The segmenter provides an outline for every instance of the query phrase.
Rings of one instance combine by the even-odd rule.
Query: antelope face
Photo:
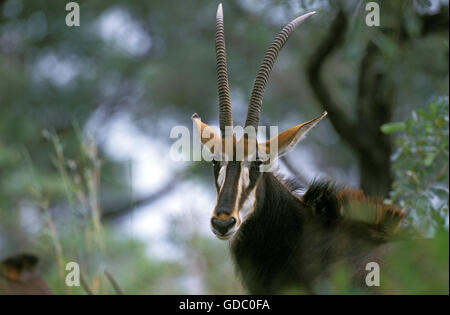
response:
[[[213,169],[217,194],[217,202],[211,220],[211,229],[216,236],[221,239],[229,239],[238,229],[241,224],[245,219],[254,209],[256,199],[255,196],[257,182],[261,175],[259,168],[259,160],[257,161],[213,161]]]
[[[292,149],[310,129],[316,125],[326,114],[326,112],[314,119],[285,130],[269,140],[259,144],[256,137],[263,95],[269,75],[280,50],[294,29],[315,12],[311,12],[298,17],[285,26],[275,39],[268,50],[255,80],[244,127],[244,135],[238,142],[233,132],[233,126],[226,60],[223,15],[222,6],[220,3],[217,11],[215,40],[218,81],[219,107],[219,117],[221,136],[217,134],[195,114],[192,117],[199,133],[200,140],[214,157],[213,164],[217,201],[211,220],[211,229],[219,239],[229,239],[236,233],[244,220],[254,211],[258,203],[256,193],[258,186],[262,181],[262,170],[270,169],[271,163],[278,157]]]
[[[193,120],[199,133],[200,140],[213,156],[212,164],[217,195],[217,201],[211,219],[211,229],[218,238],[225,240],[231,238],[237,231],[246,218],[252,214],[257,205],[257,189],[260,184],[263,173],[272,169],[272,163],[279,157],[290,151],[319,121],[325,117],[325,113],[314,119],[285,130],[269,140],[259,143],[254,139],[243,137],[238,141],[231,135],[228,139],[229,146],[226,141],[209,126],[201,121],[197,115],[193,115]]]
[[[257,185],[264,169],[263,166],[267,164],[257,157],[263,153],[256,149],[257,143],[243,136],[239,142],[233,135],[228,138],[229,145],[216,133],[207,125],[201,122],[199,116],[194,116],[193,120],[199,132],[201,141],[205,147],[209,149],[212,159],[211,163],[213,168],[214,180],[217,196],[216,204],[210,222],[213,233],[219,238],[225,240],[231,238],[238,229],[242,223],[253,210],[255,206],[255,197]]]

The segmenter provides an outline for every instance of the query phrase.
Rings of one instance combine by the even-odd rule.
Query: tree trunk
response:
[[[390,170],[390,161],[388,152],[385,153],[385,158],[375,163],[369,158],[364,154],[359,154],[360,185],[360,186],[366,195],[376,197],[388,197],[392,181],[392,178]]]

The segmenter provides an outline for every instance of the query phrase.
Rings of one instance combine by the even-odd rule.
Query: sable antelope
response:
[[[352,271],[352,280],[357,285],[365,287],[366,266],[368,262],[383,263],[390,239],[404,215],[400,209],[385,205],[379,200],[366,198],[361,191],[341,188],[331,182],[313,181],[303,195],[296,193],[298,186],[291,180],[285,180],[274,172],[261,172],[262,168],[290,150],[321,120],[326,116],[326,112],[311,120],[288,129],[267,141],[258,143],[255,135],[243,137],[238,141],[230,130],[233,126],[226,59],[222,4],[217,9],[215,41],[218,79],[220,137],[194,113],[192,118],[199,131],[201,141],[214,154],[213,169],[217,194],[217,202],[211,220],[212,231],[220,239],[229,240],[234,261],[246,288],[251,293],[278,293],[292,287],[300,287],[312,293],[318,281],[327,277],[336,264],[343,263]],[[298,17],[285,26],[270,45],[255,80],[250,99],[245,125],[257,130],[265,87],[278,54],[295,28],[316,12],[311,12]],[[239,144],[244,144],[245,157],[242,161],[226,155],[223,150],[215,150],[211,143],[218,142],[226,143],[228,139],[234,148]],[[277,150],[273,154],[271,146],[275,141]],[[263,161],[260,156],[269,154],[269,159]],[[255,150],[251,150],[250,143],[256,144]]]

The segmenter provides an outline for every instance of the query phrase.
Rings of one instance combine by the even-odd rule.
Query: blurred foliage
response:
[[[321,294],[423,294],[449,294],[449,233],[448,229],[438,228],[432,239],[397,240],[393,242],[393,251],[387,264],[380,268],[380,286],[369,288],[365,290],[353,287],[349,276],[352,272],[345,265],[341,264],[337,265],[332,274],[329,282],[322,283],[317,288]]]
[[[232,294],[243,293],[241,286],[234,277],[230,277],[233,273],[226,244],[197,233],[195,225],[186,231],[180,228],[183,224],[179,218],[173,219],[170,239],[182,259],[170,261],[149,257],[148,250],[149,244],[124,235],[113,226],[105,228],[100,221],[101,210],[98,201],[98,192],[102,167],[97,148],[92,139],[81,140],[77,154],[73,156],[67,156],[64,151],[64,143],[56,134],[44,131],[45,138],[53,144],[55,153],[52,158],[55,169],[55,175],[58,179],[57,186],[64,190],[65,204],[50,210],[51,192],[43,192],[41,183],[35,180],[33,163],[29,160],[29,172],[33,184],[30,188],[30,206],[34,206],[38,211],[30,247],[43,258],[44,273],[52,290],[58,294],[83,294],[87,293],[86,287],[95,294],[115,294],[111,286],[104,274],[105,270],[111,274],[125,293],[136,294],[228,293]],[[68,287],[64,284],[66,272],[65,264],[73,260],[80,264],[82,276],[87,284],[80,287]],[[33,211],[25,211],[26,215],[33,214]]]
[[[399,242],[395,246],[393,255],[390,259],[391,263],[387,270],[381,270],[381,281],[380,285],[382,293],[395,294],[449,294],[449,232],[448,227],[444,228],[440,227],[436,229],[432,238],[428,239],[418,239],[407,241]]]
[[[417,228],[419,239],[401,242],[396,246],[392,260],[392,265],[384,279],[385,292],[408,294],[449,294],[449,137],[449,101],[447,95],[431,102],[426,110],[420,109],[413,111],[411,117],[400,123],[393,123],[382,126],[382,131],[386,133],[393,133],[397,135],[395,143],[396,150],[392,157],[392,167],[396,176],[391,194],[391,202],[401,205],[407,213],[405,224]],[[423,238],[428,235],[428,239]]]
[[[392,157],[392,167],[395,173],[395,179],[391,193],[391,198],[385,202],[400,205],[408,213],[403,224],[403,228],[409,234],[407,239],[401,237],[393,242],[393,254],[389,259],[388,267],[380,270],[380,285],[376,293],[387,294],[449,294],[449,185],[449,102],[447,96],[438,98],[430,103],[427,109],[420,109],[413,111],[411,117],[402,122],[389,123],[381,126],[382,132],[396,135],[395,146],[395,151]],[[349,270],[343,265],[337,265],[329,283],[324,283],[318,287],[321,293],[331,294],[363,294],[368,292],[354,289],[349,281]]]
[[[418,227],[424,232],[431,233],[434,229],[448,227],[449,203],[449,106],[448,97],[441,97],[430,103],[427,110],[421,109],[412,112],[411,118],[399,123],[384,124],[381,128],[384,133],[394,133],[399,134],[395,140],[396,150],[392,157],[392,165],[395,175],[395,179],[391,196],[391,202],[401,205],[408,213],[409,223]]]

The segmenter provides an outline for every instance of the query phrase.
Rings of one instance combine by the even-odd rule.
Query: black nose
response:
[[[216,218],[212,218],[211,222],[214,229],[223,235],[225,235],[236,223],[236,222],[235,218],[231,217],[231,218],[225,221],[220,220]]]

